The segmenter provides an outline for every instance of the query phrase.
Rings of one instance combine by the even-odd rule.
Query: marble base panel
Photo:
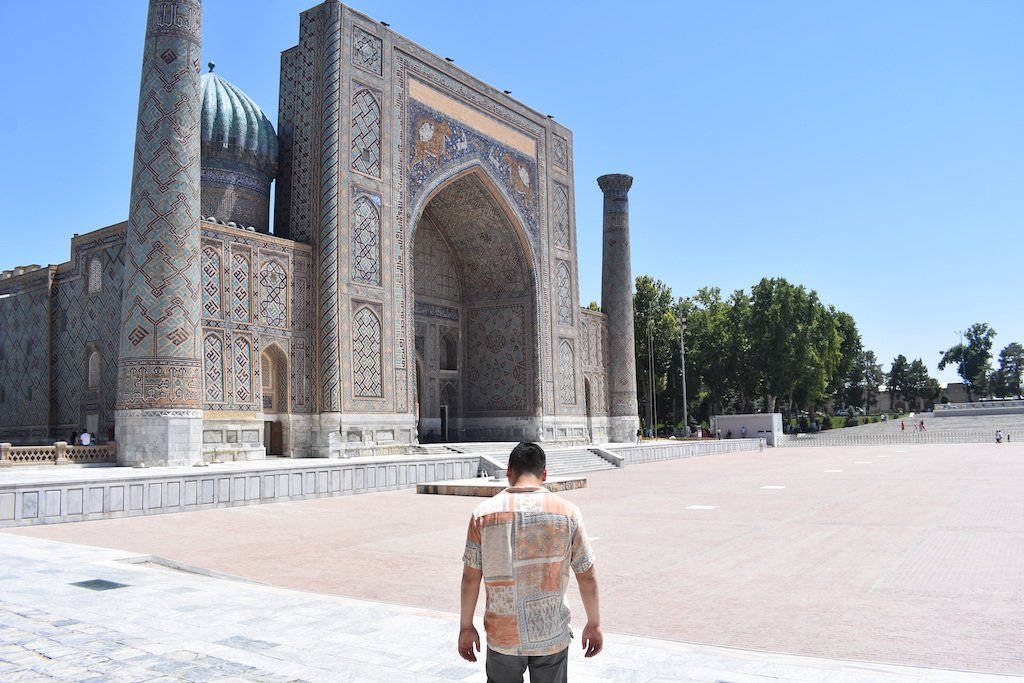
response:
[[[637,431],[640,427],[639,416],[612,416],[607,418],[608,441],[615,443],[626,443],[635,442]]]
[[[212,417],[208,414],[204,416],[202,453],[204,462],[223,462],[257,460],[266,459],[266,450],[263,443],[263,416],[255,413],[250,415],[236,415],[228,417]]]
[[[528,417],[491,417],[469,418],[465,417],[453,418],[449,430],[449,437],[451,441],[464,441],[468,442],[491,441],[513,442],[520,441],[541,441],[543,432],[542,418],[532,416]]]
[[[53,468],[20,471],[0,479],[0,527],[34,525],[177,512],[401,489],[425,482],[473,477],[478,471],[479,456],[453,454],[445,457],[381,457],[334,460],[305,459],[219,464],[209,466],[141,469],[120,467],[78,468],[55,472]]]
[[[586,415],[573,415],[571,416],[554,416],[542,418],[543,422],[542,431],[545,443],[555,442],[568,445],[585,445],[593,442],[590,437]]]
[[[118,446],[118,464],[129,466],[186,466],[202,462],[203,411],[183,409],[132,409],[115,411],[115,433]]]

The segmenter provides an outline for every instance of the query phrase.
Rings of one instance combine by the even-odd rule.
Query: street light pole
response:
[[[690,430],[688,421],[687,404],[686,379],[685,374],[685,341],[684,341],[686,325],[686,317],[680,318],[680,347],[681,369],[682,401],[684,432],[686,436],[690,436]]]

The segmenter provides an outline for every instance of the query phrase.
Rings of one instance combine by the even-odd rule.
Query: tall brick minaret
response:
[[[120,464],[180,465],[201,462],[202,388],[200,265],[200,93],[201,6],[199,0],[150,0],[144,45],[122,297],[117,399],[115,419]]]
[[[609,356],[609,439],[614,442],[633,441],[639,426],[634,342],[633,285],[631,267],[628,207],[628,192],[634,179],[624,174],[610,174],[599,177],[597,181],[604,194],[603,235],[602,309],[608,316]]]

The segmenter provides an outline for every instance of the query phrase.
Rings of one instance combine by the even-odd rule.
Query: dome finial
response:
[[[209,72],[211,73],[213,72],[215,67],[215,63],[213,62],[209,62],[208,64]]]

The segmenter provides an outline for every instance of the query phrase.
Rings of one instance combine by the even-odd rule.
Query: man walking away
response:
[[[598,654],[604,645],[600,626],[598,594],[593,555],[578,508],[541,486],[546,479],[546,456],[539,444],[519,443],[509,457],[507,475],[510,487],[479,505],[472,514],[467,535],[461,591],[461,618],[458,652],[467,661],[475,661],[481,640],[472,622],[482,579],[486,595],[484,623],[487,639],[486,671],[488,683],[522,683],[525,670],[529,669],[531,683],[563,683],[567,681],[568,646],[572,637],[569,611],[565,596],[571,569],[575,574],[588,620],[580,639],[587,658]]]

